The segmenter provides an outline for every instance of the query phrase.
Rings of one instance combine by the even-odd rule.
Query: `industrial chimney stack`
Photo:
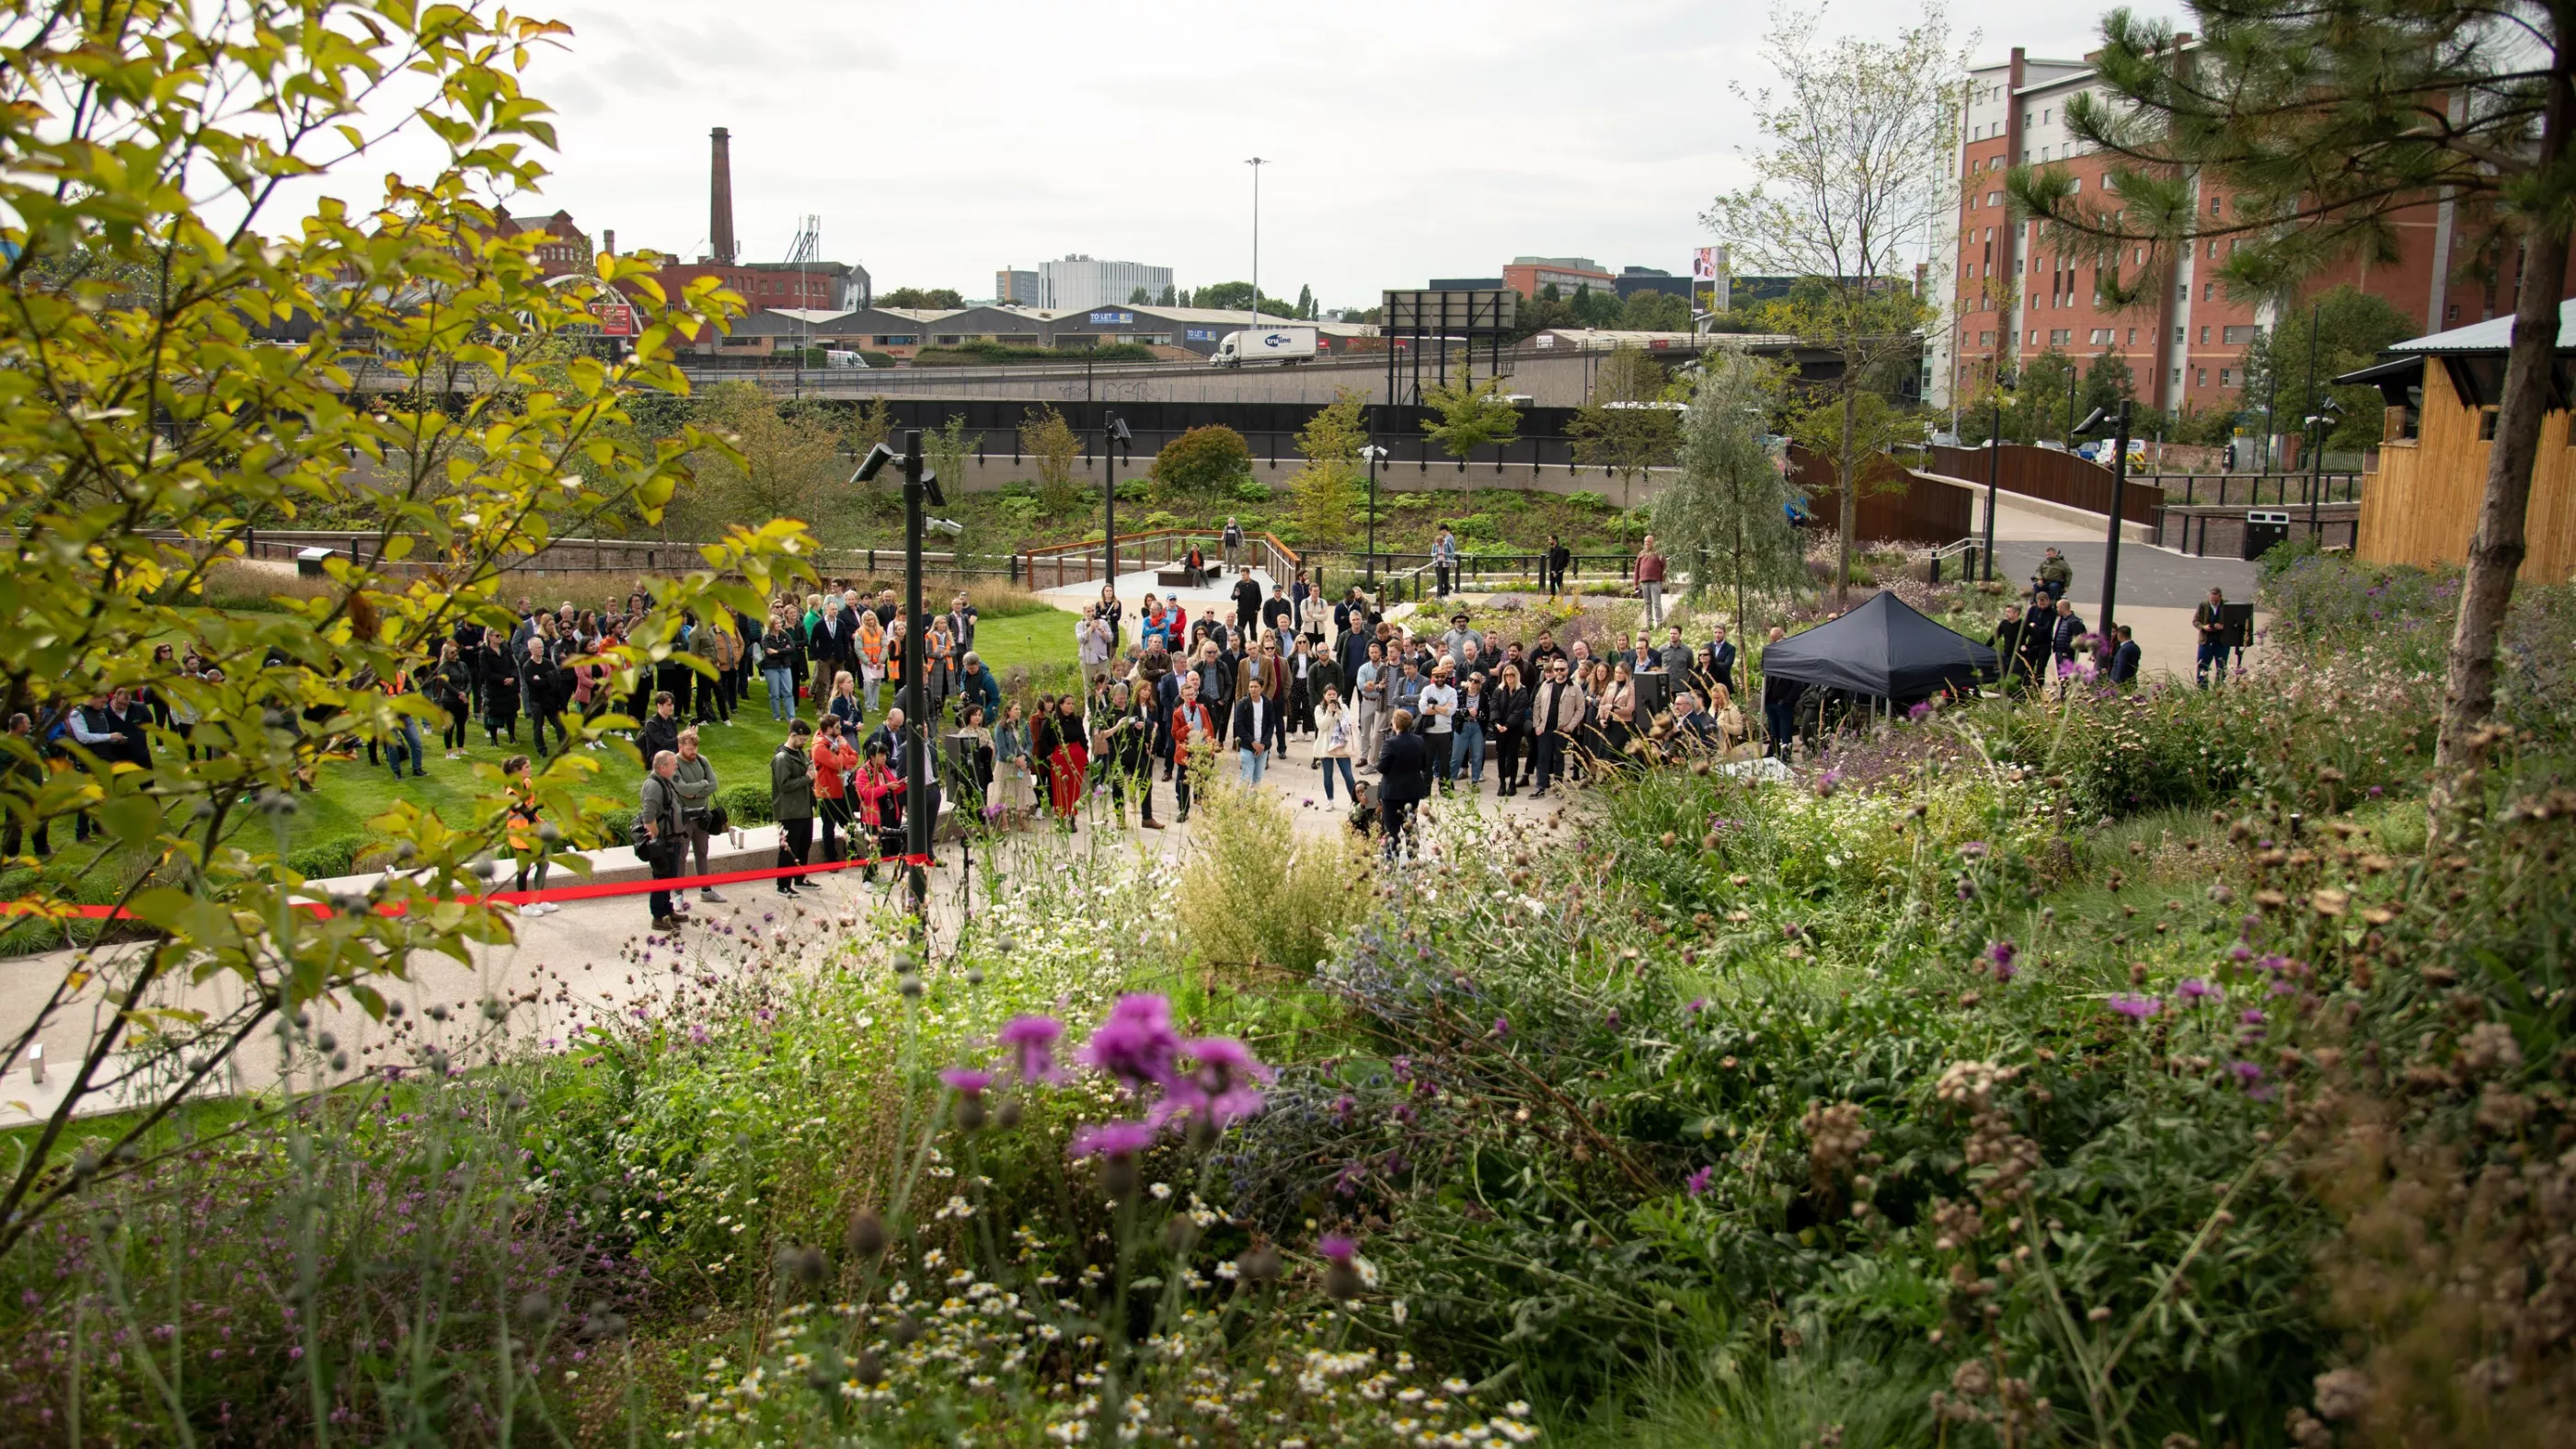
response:
[[[726,127],[712,129],[711,206],[710,234],[712,258],[715,262],[729,265],[737,261],[729,164],[729,136]]]

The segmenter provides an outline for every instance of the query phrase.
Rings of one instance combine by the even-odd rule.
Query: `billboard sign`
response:
[[[1725,270],[1727,255],[1724,246],[1705,246],[1694,249],[1691,276],[1694,282],[1715,282]]]
[[[1126,311],[1095,311],[1089,314],[1090,325],[1132,325],[1134,321],[1134,313]]]
[[[620,298],[602,298],[593,301],[588,308],[605,337],[630,338],[638,335],[637,318],[632,304]]]
[[[1215,329],[1205,328],[1187,328],[1184,333],[1187,341],[1206,341],[1211,342],[1219,340],[1219,334]]]

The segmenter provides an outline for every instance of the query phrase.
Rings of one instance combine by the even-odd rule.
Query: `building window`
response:
[[[2187,341],[2184,327],[2176,326],[2173,341],[2179,346]]]
[[[2182,370],[2179,366],[2172,368],[2172,380],[2175,385],[2179,386],[2182,380]]]
[[[2137,341],[2137,329],[2131,326],[2127,331],[2126,341],[2128,345],[2134,346]]]
[[[2233,386],[2232,369],[2221,368],[2219,376],[2219,385],[2223,388]]]
[[[2090,339],[2091,345],[2100,346],[2108,346],[2114,342],[2114,329],[2108,328],[2097,328],[2091,330]]]
[[[2199,344],[2206,346],[2210,340],[2210,326],[2203,325],[2199,329]]]
[[[2225,344],[2233,346],[2250,344],[2260,333],[2259,327],[2252,325],[2235,325],[2222,328],[2222,339]]]
[[[2071,329],[2054,329],[2049,334],[2049,345],[2053,348],[2062,348],[2070,343],[2072,334]]]
[[[1999,204],[2000,192],[1988,192],[1986,198],[1985,205],[1992,207]]]
[[[2202,301],[2214,300],[2215,282],[2204,282]]]
[[[2203,387],[2207,386],[2207,368],[2194,368],[2194,387]]]
[[[2210,199],[2210,214],[2214,217],[2220,215],[2222,200],[2219,196],[2213,195]]]
[[[2036,329],[2032,329],[2029,334],[2028,345],[2034,346],[2038,345],[2039,334]]]
[[[2446,323],[2455,323],[2459,320],[2460,310],[2458,303],[2451,303],[2446,306]]]
[[[1994,333],[1990,331],[1981,331],[1978,335],[1978,346],[1983,347],[1992,347],[1994,340]]]

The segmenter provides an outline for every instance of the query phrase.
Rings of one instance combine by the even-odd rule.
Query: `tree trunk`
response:
[[[2570,237],[2562,222],[2547,221],[2527,241],[2494,443],[2477,524],[2468,548],[2461,603],[2449,650],[2445,701],[2438,734],[2436,769],[2454,771],[2471,763],[2470,737],[2493,711],[2497,643],[2527,547],[2527,506],[2560,330],[2561,292],[2570,257]],[[2546,177],[2563,166],[2570,142],[2576,63],[2563,39],[2553,62],[2535,171]]]
[[[1840,455],[1837,461],[1839,493],[1839,554],[1836,588],[1837,608],[1847,607],[1852,570],[1853,534],[1856,527],[1856,466],[1853,458],[1856,402],[1850,371],[1853,361],[1847,353],[1842,388],[1842,422]]]

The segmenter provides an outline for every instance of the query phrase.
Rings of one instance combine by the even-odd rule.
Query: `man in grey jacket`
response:
[[[814,804],[812,759],[810,751],[810,726],[800,718],[790,723],[787,738],[773,755],[771,813],[779,828],[778,869],[805,866],[812,839]],[[792,897],[798,894],[799,877],[781,876],[776,883],[779,894]]]
[[[710,839],[709,812],[719,783],[711,761],[700,752],[698,730],[689,727],[679,734],[673,784],[680,798],[689,841],[698,875],[707,875]],[[701,900],[719,904],[725,899],[711,886],[701,888]],[[678,904],[679,913],[686,914],[687,907],[685,899]]]
[[[679,756],[667,750],[656,755],[640,788],[637,849],[648,865],[654,881],[675,879],[685,843],[685,826],[680,796],[673,779]],[[649,897],[652,925],[656,931],[676,931],[682,923],[674,911],[673,895],[667,890],[654,890]]]

